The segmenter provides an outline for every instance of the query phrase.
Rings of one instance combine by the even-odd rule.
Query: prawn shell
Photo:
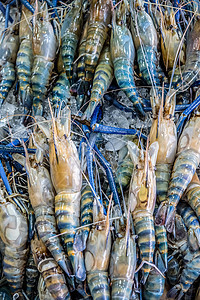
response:
[[[114,75],[113,66],[111,60],[110,49],[109,45],[106,45],[103,50],[100,56],[99,61],[99,62],[95,71],[94,79],[93,80],[93,84],[92,88],[90,101],[86,111],[84,114],[89,121],[95,109],[100,102],[104,94],[107,90],[110,85]]]
[[[180,279],[180,285],[183,292],[186,293],[190,287],[199,276],[200,274],[200,255],[199,250],[191,261],[185,263],[185,266],[183,270],[182,271]]]
[[[156,168],[155,172],[156,176],[156,192],[157,202],[160,203],[164,201],[166,201],[168,189],[171,173],[171,172],[173,165],[171,164],[156,164]]]
[[[67,104],[67,102],[70,97],[70,93],[69,88],[70,90],[70,84],[68,80],[65,72],[62,72],[59,76],[53,89],[52,93],[52,97],[53,109],[57,111],[62,110]]]
[[[7,246],[12,247],[15,249],[20,249],[26,245],[28,237],[28,231],[27,218],[17,209],[15,205],[9,202],[0,205],[0,220],[1,218],[0,227],[0,235],[2,240]]]
[[[82,188],[81,193],[81,226],[83,226],[91,224],[93,220],[93,194],[91,188],[89,184],[86,185],[86,186]],[[88,226],[82,229],[87,232],[87,236],[89,234],[90,230],[90,226]]]
[[[57,141],[56,146],[57,154],[55,151],[55,146],[53,142],[54,141],[50,142],[49,148],[50,162],[50,169],[52,182],[57,193],[58,194],[64,194],[69,192],[69,195],[74,193],[74,195],[80,195],[81,188],[82,184],[82,177],[79,158],[75,144],[69,139],[64,138]],[[60,157],[57,162],[57,156]],[[80,202],[76,196],[78,202]],[[67,194],[66,197],[67,199]]]
[[[145,300],[154,300],[158,299],[159,300],[163,294],[164,290],[165,278],[164,278],[156,271],[155,271],[152,269],[146,282],[144,287],[143,296]]]
[[[200,222],[200,185],[196,184],[194,184],[190,186],[189,187],[186,192],[186,198],[189,204],[195,212]]]
[[[21,294],[24,281],[25,269],[27,260],[28,250],[29,249],[17,249],[13,247],[6,245],[5,250],[5,254],[3,260],[3,272],[9,285],[12,294],[19,293]]]
[[[20,95],[22,103],[24,104],[25,100],[27,99],[30,86],[32,71],[33,55],[32,48],[32,44],[31,40],[27,39],[23,39],[21,43],[19,49],[16,62],[17,72],[19,84]]]
[[[36,220],[36,224],[35,225],[39,236],[42,241],[46,246],[48,250],[49,250],[56,261],[65,272],[68,273],[66,264],[65,259],[65,255],[58,236],[57,237],[56,222],[54,213],[54,209],[52,207],[40,206],[36,207],[38,208],[34,208]]]
[[[87,279],[91,294],[94,300],[102,299],[103,300],[109,300],[110,298],[110,288],[108,282],[108,272],[104,272],[102,271],[100,272],[97,271],[87,274]]]
[[[26,267],[26,287],[25,291],[27,296],[31,299],[33,298],[33,294],[35,294],[35,288],[36,288],[39,275],[39,273],[35,264],[33,257],[32,252],[30,252],[29,255]]]
[[[168,261],[167,262],[168,252],[167,235],[166,229],[165,229],[164,225],[159,226],[155,225],[155,231],[156,245],[160,254],[161,254],[162,259],[166,269],[167,269]]]
[[[43,277],[40,275],[38,283],[38,288],[37,286],[39,298],[41,300],[46,300],[46,299],[50,300],[54,300],[53,296],[51,295],[46,287]]]
[[[15,81],[15,68],[13,63],[7,62],[5,63],[4,63],[0,72],[1,79],[0,86],[0,105],[2,105],[7,97],[9,92],[11,89]]]
[[[129,299],[131,296],[136,265],[136,245],[134,239],[130,236],[127,244],[126,240],[126,236],[121,238],[119,236],[114,242],[112,248],[110,263],[110,272],[112,291],[111,293],[112,299]]]
[[[140,251],[141,260],[143,261],[144,260],[153,263],[154,252],[155,248],[155,234],[154,221],[153,216],[136,217],[135,219],[133,215],[134,223],[134,225],[136,233],[138,236],[138,243]],[[145,283],[148,277],[149,273],[151,269],[151,266],[147,264],[144,264],[142,268],[143,272],[143,283]]]
[[[83,33],[79,44],[78,51],[79,49],[78,55],[79,53],[79,58],[77,68],[77,75],[79,80],[83,80],[85,77],[85,54],[84,56],[85,51],[87,36],[88,24],[88,20],[84,26]]]
[[[180,277],[181,271],[181,262],[175,257],[173,257],[170,261],[169,259],[168,265],[167,278],[169,281],[170,285],[174,286],[175,285],[178,283]]]
[[[43,58],[39,57],[35,57],[34,60],[32,70],[31,84],[32,88],[33,104],[33,108],[35,115],[42,115],[43,111],[42,103],[44,98],[46,95],[47,91],[47,87],[48,87],[51,75],[54,65],[54,63],[50,61],[44,60]]]
[[[70,81],[72,77],[72,66],[80,34],[82,26],[82,1],[78,0],[74,2],[74,6],[72,8],[66,15],[62,26],[61,33],[62,43],[61,48],[62,58],[67,77]]]
[[[92,228],[90,232],[85,253],[85,264],[87,273],[87,277],[88,283],[93,299],[97,299],[100,297],[106,300],[110,299],[110,288],[108,282],[108,270],[110,258],[111,244],[111,235],[109,230],[107,233],[107,228],[103,225],[99,227],[97,226]]]
[[[198,250],[200,247],[200,225],[197,217],[195,213],[189,205],[188,205],[184,202],[180,202],[178,206],[177,207],[177,211],[181,216],[182,217],[185,224],[188,229],[188,243],[191,249],[194,251]]]
[[[162,73],[160,67],[159,69],[158,61],[158,57],[157,50],[156,50],[149,46],[145,46],[145,48],[139,47],[137,51],[138,62],[140,73],[143,78],[149,86],[151,86],[153,81],[153,85],[155,85],[157,87],[161,86],[161,79],[163,74]]]
[[[118,279],[114,279],[112,282],[111,289],[112,287],[111,294],[111,299],[115,300],[119,300],[121,299],[123,300],[130,299],[132,292],[133,284],[133,280],[123,279],[125,278],[120,278]]]
[[[131,179],[133,171],[133,167],[134,167],[133,163],[130,157],[131,156],[127,156],[120,162],[119,163],[116,172],[116,184],[118,192],[122,192],[121,191],[120,185],[124,191],[129,186]]]
[[[85,250],[87,241],[91,227],[92,226],[87,226],[92,223],[93,219],[93,194],[91,188],[87,182],[84,182],[84,183],[81,192],[81,213],[80,224],[82,228],[77,231],[75,239],[74,246],[77,250],[81,251]]]
[[[46,287],[54,299],[64,300],[71,299],[66,283],[64,275],[61,269],[57,263],[51,256],[43,242],[37,238],[36,234],[34,238],[31,242],[31,248],[32,250],[35,263],[44,280]]]
[[[180,78],[179,79],[176,84],[176,89],[180,90],[180,92],[184,91],[194,83],[199,74],[200,62],[200,39],[199,35],[200,27],[200,20],[197,18],[195,22],[194,26],[192,30],[188,36],[186,51],[186,61],[185,66]]]
[[[197,166],[198,168],[200,158],[199,154],[192,150],[188,149],[188,150],[181,152],[176,159],[172,170],[171,178],[168,191],[168,195],[167,199],[169,204],[174,206],[175,207],[176,207],[179,201],[182,196],[188,185],[191,181],[193,176],[196,171]]]
[[[135,85],[133,69],[133,63],[135,55],[135,51],[130,31],[125,27],[120,26],[115,24],[112,31],[111,36],[111,54],[112,60],[114,67],[114,74],[118,84],[120,88],[124,91],[127,96],[133,103],[137,111],[143,118],[145,114],[142,105],[142,99],[140,98]]]
[[[62,233],[62,239],[66,247],[67,253],[72,264],[73,269],[77,278],[82,281],[84,281],[86,276],[85,272],[85,268],[83,254],[81,251],[76,251],[73,246],[76,232],[76,228],[80,226],[80,218],[79,220],[80,212],[80,202],[81,192],[70,194],[58,194],[55,198],[55,214],[57,223],[60,233]]]
[[[69,81],[70,80],[72,79],[72,66],[74,59],[75,53],[77,46],[79,38],[77,35],[71,32],[67,32],[62,39],[62,44],[61,48],[62,54],[62,58],[66,74],[67,77]]]
[[[102,49],[107,37],[108,27],[109,22],[110,24],[111,14],[111,4],[109,0],[104,1],[102,0],[93,0],[91,4],[90,10],[90,14],[88,24],[87,37],[85,51],[86,55],[85,56],[85,79],[88,84],[92,81],[96,66]]]
[[[105,25],[96,23],[88,26],[88,31],[86,44],[85,51],[86,55],[85,56],[85,80],[89,82],[91,82],[93,78],[93,75],[99,59],[99,57],[105,41],[107,37],[107,30]]]

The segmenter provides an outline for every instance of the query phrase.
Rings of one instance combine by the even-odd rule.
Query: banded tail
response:
[[[155,248],[155,233],[153,216],[148,216],[144,217],[134,218],[134,225],[136,233],[138,236],[138,243],[140,251],[141,260],[153,263],[154,252]],[[145,283],[151,270],[151,266],[145,263],[144,264],[142,268],[143,273],[143,277],[142,279],[144,285]]]
[[[80,281],[84,281],[86,277],[86,274],[83,253],[80,251],[75,251],[73,245],[76,232],[76,228],[80,226],[79,216],[80,212],[80,201],[76,199],[80,198],[80,192],[72,194],[58,194],[55,198],[55,214],[58,227],[61,233],[63,233],[62,238],[67,250],[67,253],[72,264],[73,269],[75,273],[76,278],[80,280]]]

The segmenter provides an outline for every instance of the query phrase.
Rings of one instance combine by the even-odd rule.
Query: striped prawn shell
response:
[[[74,59],[75,54],[79,38],[80,37],[71,32],[67,32],[62,38],[62,44],[61,48],[62,54],[62,59],[64,64],[64,68],[66,73],[67,78],[71,81],[72,77],[72,66]]]
[[[167,260],[168,252],[167,237],[167,233],[164,225],[159,226],[155,224],[155,233],[156,245],[159,252],[161,256],[166,269],[167,269],[168,262]]]
[[[49,260],[49,264],[51,265],[51,269],[44,269],[46,268],[45,264],[47,263],[45,261],[44,266],[41,266],[41,272],[46,286],[48,290],[55,300],[56,299],[63,300],[67,300],[71,299],[66,283],[65,278],[61,270],[57,264],[51,260]]]
[[[93,219],[93,194],[90,185],[86,182],[88,181],[83,181],[83,184],[81,192],[81,201],[80,224],[82,228],[81,229],[77,231],[74,243],[74,247],[78,250],[81,251],[85,250],[88,237],[91,227],[92,226],[87,226],[92,223]]]
[[[138,237],[138,244],[140,252],[140,258],[143,264],[142,267],[142,279],[144,285],[149,275],[151,268],[150,264],[153,263],[154,254],[155,246],[155,233],[153,212],[154,212],[156,196],[156,186],[155,167],[159,146],[157,141],[151,144],[149,148],[149,151],[144,154],[144,150],[138,148],[135,143],[128,141],[128,147],[129,153],[134,164],[138,166],[133,169],[132,177],[129,190],[129,203],[133,219],[134,226],[136,234]]]
[[[153,84],[157,87],[161,86],[161,79],[164,75],[160,68],[158,67],[159,61],[158,63],[158,58],[157,49],[154,48],[150,46],[141,47],[141,45],[137,50],[138,63],[140,72],[140,76],[145,80],[147,84],[151,86],[153,81]]]
[[[200,28],[200,20],[196,19],[194,26],[188,37],[187,43],[186,54],[186,61],[185,66],[180,78],[177,82],[175,87],[177,90],[184,91],[194,83],[199,74],[200,62],[200,50],[199,52],[200,46],[199,34]]]
[[[66,15],[61,29],[61,50],[62,58],[64,66],[68,80],[71,81],[72,77],[72,66],[74,59],[75,54],[79,39],[82,27],[82,21],[83,17],[82,8],[82,0],[75,0],[73,6]]]
[[[97,271],[87,274],[87,280],[90,290],[93,300],[109,300],[110,298],[110,290],[108,282],[108,272],[98,271]]]
[[[56,225],[56,221],[55,217],[54,208],[50,206],[46,206],[42,205],[44,206],[39,206],[35,208],[34,209],[36,220],[36,221],[35,225],[39,236],[42,241],[50,252],[53,257],[60,267],[64,270],[66,274],[69,274],[69,269],[68,271],[65,259],[65,254],[59,238],[57,235]]]
[[[173,214],[176,207],[187,187],[189,183],[190,183],[198,165],[200,160],[199,153],[191,149],[187,149],[179,154],[176,159],[174,163],[171,175],[171,179],[169,184],[167,200],[168,208],[167,217],[165,225],[167,230],[168,231],[172,230],[172,225],[173,225],[170,219],[169,219],[172,215]]]
[[[26,287],[25,291],[28,298],[32,300],[33,299],[35,294],[35,290],[36,288],[39,275],[39,273],[35,264],[33,257],[32,252],[30,252],[29,255],[26,267]]]
[[[38,283],[38,288],[37,286],[39,298],[41,300],[54,300],[54,298],[50,293],[46,287],[43,277],[40,275]]]
[[[15,67],[13,63],[7,62],[5,64],[4,63],[0,72],[1,79],[0,86],[0,105],[2,105],[7,97],[9,92],[11,89],[15,81]]]
[[[89,121],[95,109],[100,102],[104,94],[107,90],[112,80],[114,75],[112,62],[111,60],[110,47],[109,43],[107,44],[106,44],[100,56],[99,60],[95,73],[93,81],[93,86],[92,86],[90,102],[84,115]]]
[[[3,260],[3,272],[9,285],[12,294],[18,293],[21,294],[24,281],[25,270],[27,259],[28,251],[29,250],[23,247],[22,249],[17,249],[13,247],[6,245],[5,250],[5,254]]]
[[[156,270],[152,268],[146,282],[144,286],[143,295],[143,299],[146,300],[154,300],[158,299],[159,300],[163,294],[164,290],[165,281],[165,277],[164,279],[161,274],[159,274]]]
[[[69,90],[70,86],[69,80],[68,80],[65,72],[62,72],[59,76],[57,81],[56,82],[52,92],[52,97],[53,109],[57,112],[58,112],[64,108],[67,104],[68,99],[70,98],[70,94]]]
[[[100,55],[102,49],[104,44],[107,37],[107,29],[105,25],[96,23],[97,24],[89,24],[88,28],[88,32],[85,50],[85,79],[88,84],[91,84],[94,74]]]
[[[136,265],[136,245],[134,239],[130,236],[127,244],[126,238],[128,237],[124,236],[122,237],[118,237],[114,242],[112,246],[111,256],[110,263],[110,274],[112,291],[111,292],[111,299],[130,299],[131,297],[133,285],[133,281]]]
[[[121,192],[121,189],[122,187],[123,192],[129,185],[131,180],[133,169],[134,166],[132,161],[130,157],[131,156],[127,156],[120,162],[119,163],[116,172],[116,183],[118,191],[119,192]],[[121,188],[119,187],[121,186]]]
[[[157,270],[155,267],[152,267],[146,282],[145,283],[143,290],[143,298],[146,300],[150,299],[151,300],[158,299],[162,296],[164,292],[165,280],[164,275],[161,275],[158,271],[159,270],[162,274],[166,271],[165,263],[164,263],[161,255],[159,251],[156,250],[154,256],[154,260],[155,266],[159,269]]]
[[[79,50],[78,54],[79,60],[78,58],[77,72],[78,80],[84,80],[85,76],[85,50],[87,38],[88,22],[89,21],[87,21],[84,26],[83,33],[80,41],[78,50]]]
[[[41,274],[44,280],[46,287],[54,299],[65,300],[71,299],[66,283],[64,275],[61,269],[57,263],[51,256],[46,247],[41,240],[38,239],[36,234],[34,238],[31,242],[31,247],[33,254],[34,260],[38,270]]]
[[[161,68],[159,67],[158,50],[157,51],[158,43],[158,38],[156,29],[154,25],[151,17],[145,10],[141,1],[136,9],[133,10],[137,10],[132,13],[131,28],[133,38],[135,46],[137,50],[137,58],[140,71],[140,76],[142,76],[148,85],[158,87],[161,85]]]
[[[47,92],[47,90],[51,76],[54,65],[54,63],[50,61],[45,60],[41,57],[35,56],[34,59],[32,70],[31,84],[32,88],[33,104],[33,110],[35,115],[42,115],[43,111],[43,107],[42,103]]]
[[[87,92],[85,88],[85,51],[87,36],[88,25],[88,21],[87,21],[84,26],[83,32],[79,45],[78,50],[78,55],[77,74],[78,79],[77,86],[77,93],[76,100],[78,109],[80,109],[84,102],[86,92]]]
[[[153,216],[148,215],[150,216],[138,217],[134,218],[134,225],[136,233],[138,236],[138,243],[140,251],[140,256],[142,261],[147,261],[151,263],[153,263],[154,254],[155,246],[155,234],[154,221]],[[144,264],[142,268],[143,274],[143,282],[144,284],[148,276],[151,269],[151,266],[147,264]]]
[[[84,270],[85,270],[84,264],[83,253],[80,251],[76,251],[73,246],[76,232],[76,228],[80,226],[80,205],[81,191],[76,193],[68,194],[58,194],[55,198],[55,215],[57,223],[59,230],[62,235],[62,239],[66,247],[67,253],[70,260],[72,264],[72,266],[75,271],[75,276],[81,280],[85,280],[85,274]],[[77,264],[81,265],[79,269]]]
[[[132,290],[133,286],[133,280],[121,278],[120,278],[112,281],[112,286],[111,299],[116,300],[124,300],[131,299]]]
[[[135,56],[135,50],[132,38],[129,29],[124,26],[121,26],[114,24],[111,35],[111,54],[112,60],[114,67],[114,74],[116,79],[119,86],[133,103],[135,108],[141,117],[145,115],[142,105],[142,100],[139,95],[135,85],[133,67],[133,63]],[[127,49],[131,49],[128,54]]]
[[[91,224],[93,220],[93,194],[91,188],[89,184],[84,185],[84,180],[83,182],[83,186],[81,192],[81,226],[83,226]],[[88,237],[90,230],[90,226],[88,226],[83,229],[87,234]]]
[[[24,105],[28,106],[29,110],[31,108],[30,97],[30,88],[31,76],[33,59],[32,42],[30,39],[25,39],[21,41],[21,42],[17,56],[16,64],[18,79],[19,83],[20,97],[23,104]],[[29,102],[26,101],[30,100],[29,101]]]
[[[166,200],[167,196],[168,188],[170,180],[171,172],[172,168],[172,164],[156,164],[156,171],[155,169],[156,177],[156,186],[157,202],[160,203]]]
[[[180,282],[181,289],[184,293],[187,292],[190,287],[194,282],[200,275],[200,251],[196,251],[194,255],[193,253],[193,258],[188,262],[189,261],[185,261],[185,264],[181,274],[179,284]]]
[[[186,192],[186,198],[188,202],[191,207],[195,212],[200,222],[200,185],[198,184],[193,184],[195,185],[191,185]]]
[[[130,100],[139,114],[144,115],[144,112],[142,106],[142,100],[139,95],[135,85],[133,70],[131,64],[126,60],[128,59],[119,58],[119,59],[113,62],[114,66],[114,71],[117,82],[119,86]]]
[[[188,243],[191,248],[195,251],[199,249],[200,247],[200,225],[197,217],[195,213],[192,209],[188,204],[184,202],[180,202],[178,206],[177,207],[177,211],[181,216],[182,217],[185,224],[188,229]]]
[[[114,72],[117,82],[119,86],[124,92],[133,104],[138,113],[140,113],[141,116],[144,115],[144,111],[142,105],[142,100],[138,93],[137,89],[135,85],[134,76],[133,70],[131,64],[126,60],[128,59],[120,58],[118,60],[113,61],[114,67]]]
[[[109,22],[110,24],[111,14],[111,4],[109,0],[104,1],[102,0],[93,0],[91,4],[90,11],[89,21],[87,33],[87,38],[85,50],[85,80],[87,85],[90,85],[100,56],[100,54],[107,37],[108,27]]]

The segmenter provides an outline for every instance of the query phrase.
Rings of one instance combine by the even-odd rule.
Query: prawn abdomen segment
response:
[[[181,153],[180,153],[175,162],[173,167],[171,179],[169,187],[168,196],[168,200],[170,205],[176,206],[191,180],[194,174],[199,163],[200,157],[199,153],[189,149],[185,151]]]
[[[138,236],[138,242],[142,261],[146,261],[150,263],[153,263],[153,259],[155,247],[155,235],[154,220],[152,215],[148,215],[141,217],[135,216],[133,215],[135,231]],[[143,267],[142,266],[143,274],[143,282],[145,283],[151,269],[151,266],[145,263]]]
[[[155,173],[156,175],[156,188],[157,200],[159,203],[165,201],[167,197],[167,193],[169,184],[172,167],[172,164],[157,164]]]
[[[15,81],[15,71],[14,64],[9,62],[6,62],[3,66],[0,73],[1,77],[0,90],[0,105],[2,105],[4,101],[7,97],[9,92]]]
[[[102,271],[94,271],[87,274],[87,279],[90,290],[94,300],[100,299],[105,300],[109,300],[110,298],[110,290],[108,282],[108,272]]]
[[[55,214],[59,230],[62,235],[62,238],[67,250],[67,253],[71,261],[74,271],[75,275],[79,280],[84,281],[86,275],[83,254],[81,251],[77,251],[74,247],[73,248],[76,231],[80,224],[80,203],[81,191],[76,193],[68,194],[58,194],[55,198]]]
[[[64,237],[65,244],[67,244],[73,242],[76,226],[77,228],[80,224],[79,218],[80,214],[80,202],[81,192],[76,192],[78,193],[64,194],[58,194],[55,198],[55,213],[57,221],[58,227],[61,233],[65,232]]]

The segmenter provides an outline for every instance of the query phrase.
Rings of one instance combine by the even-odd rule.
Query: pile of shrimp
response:
[[[91,0],[57,1],[21,1],[0,3],[0,97],[0,105],[3,112],[10,100],[23,112],[15,116],[2,116],[7,121],[0,129],[0,299],[41,300],[92,299],[96,300],[123,299],[153,300],[160,299],[200,299],[200,180],[199,176],[200,150],[200,5],[200,1],[138,0]],[[106,145],[112,133],[120,145],[113,151],[107,150]],[[11,17],[6,21],[2,11],[7,9],[13,4]],[[113,114],[108,125],[105,121],[109,111],[117,111],[118,121]],[[122,117],[130,121],[129,126],[123,126]],[[20,124],[16,138],[15,117]],[[119,120],[121,127],[115,127]]]

